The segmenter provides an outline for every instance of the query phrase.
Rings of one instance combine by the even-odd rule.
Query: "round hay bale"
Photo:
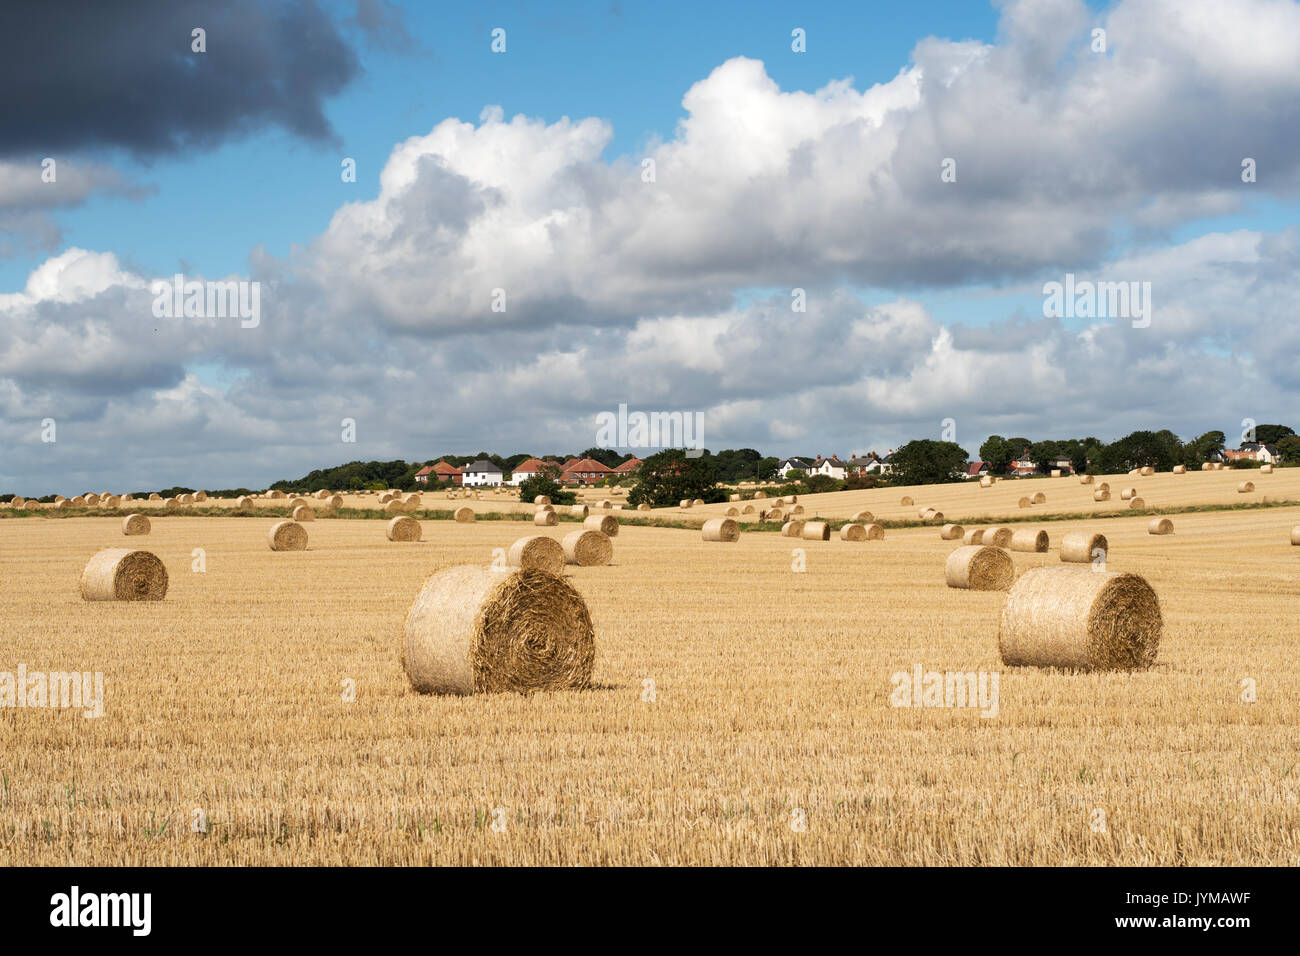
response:
[[[1153,518],[1148,525],[1148,533],[1152,535],[1167,535],[1175,533],[1172,521],[1167,518]]]
[[[387,524],[386,531],[387,540],[395,542],[417,542],[421,540],[422,534],[422,527],[419,521],[408,516],[401,515],[392,518]]]
[[[533,502],[536,505],[551,505],[552,501],[550,497],[546,495],[536,495]],[[528,539],[520,539],[524,541]]]
[[[724,517],[712,519],[705,522],[701,529],[702,539],[707,542],[718,542],[733,543],[737,541],[740,533],[738,524],[734,519]]]
[[[179,496],[179,503],[187,506],[195,503],[195,499],[193,493],[185,493]]]
[[[168,497],[162,500],[165,508],[172,509],[179,507],[179,500],[175,497]]]
[[[800,515],[805,513],[804,506],[799,504],[792,504],[788,512],[790,515]]]
[[[982,538],[984,533],[984,529],[967,529],[962,538],[963,544],[969,546],[982,544]]]
[[[72,507],[85,507],[85,500],[83,496],[75,496],[70,500]],[[13,507],[20,507],[15,502]],[[153,500],[160,500],[155,497]]]
[[[612,541],[605,535],[597,531],[582,529],[566,535],[561,542],[567,564],[582,566],[601,566],[609,564],[612,559],[613,551]]]
[[[295,496],[288,501],[288,507],[291,509],[309,505],[308,500],[304,498]]]
[[[1214,470],[1213,463],[1208,462],[1204,462],[1201,466],[1201,471],[1209,471]]]
[[[254,505],[253,499],[249,496],[240,496],[236,499],[235,506],[236,510],[242,510],[251,509]]]
[[[394,496],[387,492],[383,492],[378,497],[378,503],[385,506],[394,500]],[[451,497],[450,493],[448,497]]]
[[[962,526],[952,523],[943,525],[940,532],[940,536],[942,540],[959,540],[963,538],[964,534],[964,530]]]
[[[584,518],[589,515],[590,511],[589,507],[584,504],[576,504],[571,507],[571,515]]]
[[[787,497],[787,501],[792,504],[798,501],[798,494],[792,494]]]
[[[1145,507],[1145,502],[1143,498],[1139,497],[1135,497],[1129,500],[1129,509],[1141,509]]]
[[[1172,473],[1176,475],[1181,475],[1186,474],[1186,465],[1179,465],[1173,466]]]
[[[1136,488],[1129,487],[1121,490],[1120,494],[1121,500],[1127,501],[1135,497],[1137,493]]]
[[[1109,501],[1111,496],[1109,491],[1104,489],[1097,489],[1093,494],[1094,501],[1102,502],[1103,501]]]
[[[1127,475],[1131,477],[1137,476],[1141,473],[1139,468],[1135,468],[1128,471]]]
[[[932,509],[927,509],[927,513],[922,517],[926,522],[932,524],[943,524],[945,520],[945,516],[942,512]]]
[[[99,506],[100,496],[94,493],[90,493],[84,496],[84,499],[86,506],[91,507]]]
[[[762,520],[780,521],[784,519],[786,513],[780,508],[773,508],[763,513]]]
[[[67,499],[63,499],[55,503],[55,508],[58,510],[70,510],[72,506],[71,502]]]
[[[742,510],[742,514],[755,514],[756,510],[754,505],[746,505]]]
[[[294,508],[291,516],[293,521],[298,522],[307,522],[314,521],[315,513],[311,507],[306,505],[301,505]]]
[[[1237,489],[1238,493],[1249,493],[1255,491],[1255,486],[1253,482],[1249,481],[1239,482]]]
[[[741,500],[741,495],[738,493],[734,493],[728,495],[728,501],[732,502],[736,502]]]
[[[20,509],[25,505],[26,500],[23,496],[15,495],[10,502],[11,507],[15,509]]]
[[[206,502],[207,498],[206,492],[200,490],[194,493],[193,497],[195,502],[198,503]]]
[[[608,499],[600,501],[599,505],[600,509],[609,510],[613,508],[613,502]]]
[[[679,504],[679,509],[689,509],[692,505],[691,499],[682,499]]]
[[[1010,544],[1010,550],[1021,552],[1044,553],[1049,550],[1050,543],[1049,534],[1044,530],[1037,530],[1025,528],[1015,530],[1012,536]]]
[[[147,500],[152,501],[158,501],[162,500],[160,494],[156,492],[149,494]],[[84,504],[84,498],[82,503]]]
[[[992,487],[993,483],[992,479],[989,475],[980,476],[979,485],[982,488]]]
[[[641,502],[643,503],[638,504],[636,510],[641,511],[647,512],[652,510],[650,504],[645,502]]]
[[[332,511],[341,508],[343,504],[343,497],[336,494],[334,495],[327,495],[319,499],[320,501],[320,506]]]
[[[801,534],[802,539],[807,540],[817,540],[828,541],[830,537],[830,527],[828,523],[824,521],[805,521]]]
[[[492,692],[580,689],[589,686],[595,659],[595,634],[587,607],[580,594],[559,575],[531,567],[507,573],[468,565],[454,565],[437,571],[426,580],[406,617],[402,663],[413,689],[420,693],[465,694]]]
[[[1090,485],[1094,483],[1094,476],[1089,474],[1084,474],[1079,476],[1079,481],[1081,485]]]
[[[1062,471],[1059,469],[1050,469],[1050,478],[1060,478],[1062,475]]]
[[[1106,492],[1110,492],[1110,486],[1108,482],[1103,482],[1096,486],[1097,490],[1105,491]]]
[[[1155,470],[1153,466],[1143,466],[1140,471],[1141,476],[1149,477],[1155,475]]]
[[[1259,470],[1261,474],[1269,474],[1273,473],[1273,464],[1263,464]]]
[[[1032,503],[1036,505],[1039,504],[1046,504],[1047,498],[1044,492],[1037,492],[1032,497]]]
[[[559,541],[545,535],[529,535],[516,540],[507,551],[507,562],[510,567],[541,570],[556,575],[561,574],[565,565],[565,552]]]
[[[839,530],[839,536],[842,541],[861,542],[866,540],[866,530],[863,525],[850,523],[842,526]]]
[[[589,530],[597,531],[611,538],[617,536],[619,529],[618,520],[611,515],[592,515],[584,519],[583,526]]]
[[[268,543],[272,551],[301,551],[306,550],[308,537],[306,529],[295,521],[279,521],[268,530]]]
[[[883,540],[885,534],[885,530],[882,525],[874,523],[865,524],[866,540],[870,541],[877,540]]]
[[[694,507],[701,507],[706,503],[701,499],[697,498],[692,501],[691,506]]]
[[[1018,506],[1021,508],[1027,508],[1031,507],[1031,499],[1027,496],[1023,496],[1019,499]]]
[[[792,520],[786,522],[782,525],[781,536],[797,538],[801,537],[805,526],[805,522],[801,520]]]
[[[24,510],[31,511],[41,510],[41,503],[34,499],[28,499],[24,505]]]
[[[101,496],[100,506],[107,509],[116,509],[120,507],[120,497],[111,494],[106,496]]]
[[[536,506],[536,512],[555,512],[555,507],[549,503]]]
[[[908,496],[902,496],[900,503],[901,506],[913,506],[914,504],[912,497]]]
[[[557,525],[558,521],[558,516],[552,511],[539,510],[534,515],[533,522],[535,526],[544,527],[552,527]]]
[[[736,507],[732,506],[727,508],[724,512],[724,515],[728,517],[740,517],[740,510]]]
[[[1014,533],[1012,529],[1008,527],[994,527],[985,530],[980,543],[984,546],[990,546],[1000,548],[1009,548]]]
[[[868,523],[874,521],[874,516],[872,512],[868,511],[859,511],[852,516],[851,521],[857,523]]]
[[[766,491],[758,490],[760,491],[755,491],[752,497],[756,500],[765,499],[768,497]]]
[[[456,522],[463,523],[473,522],[475,519],[475,513],[471,507],[463,506],[454,510],[453,517]]]
[[[1291,531],[1291,545],[1296,546],[1300,546],[1300,525],[1296,525]]]
[[[116,601],[163,600],[168,586],[168,576],[164,565],[157,556],[147,551],[122,548],[103,549],[92,557],[84,568],[80,581],[81,598],[90,601]]]
[[[930,506],[924,506],[919,508],[917,513],[919,518],[922,520],[928,520],[932,515],[936,513],[934,508]]]
[[[978,590],[1007,590],[1015,580],[1015,568],[1010,556],[1003,548],[977,545],[959,547],[949,554],[945,564],[945,577],[948,588]]]
[[[1161,635],[1162,617],[1158,597],[1147,581],[1137,574],[1093,571],[1079,568],[1045,567],[1026,571],[1008,594],[1000,617],[999,650],[1003,663],[1009,666],[1061,667],[1088,670],[1145,668],[1155,661]]]
[[[1108,541],[1103,534],[1078,531],[1065,533],[1061,540],[1060,552],[1061,562],[1090,563],[1095,559],[1094,551],[1101,551],[1103,560],[1108,551]]]
[[[140,514],[131,514],[123,518],[122,523],[122,528],[123,534],[128,536],[141,535],[146,535],[150,533],[150,523],[148,518]]]
[[[390,498],[383,506],[384,513],[390,515],[399,515],[405,513],[406,507],[401,500],[394,498]]]

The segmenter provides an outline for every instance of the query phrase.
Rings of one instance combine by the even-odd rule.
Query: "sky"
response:
[[[701,412],[707,448],[751,447],[769,455],[882,453],[912,438],[953,436],[973,457],[988,434],[1113,439],[1138,428],[1240,434],[1243,420],[1292,423],[1300,406],[1300,229],[1300,4],[1286,0],[1019,0],[913,4],[429,3],[146,0],[121,5],[72,0],[11,11],[0,47],[0,488],[25,495],[171,487],[255,487],[349,460],[578,451],[594,444],[601,411]],[[220,315],[200,294],[189,313],[167,314],[158,283],[179,274],[207,293],[216,282],[240,283],[257,316]],[[1045,289],[1065,283],[1122,283],[1131,300],[1052,310]]]

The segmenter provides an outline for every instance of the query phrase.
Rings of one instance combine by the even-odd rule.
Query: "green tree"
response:
[[[519,498],[521,502],[532,503],[539,494],[549,496],[553,505],[573,504],[576,500],[576,493],[567,490],[555,480],[561,475],[558,466],[543,466],[536,475],[521,482],[519,486]]]
[[[932,484],[959,480],[966,468],[967,452],[955,443],[921,439],[909,442],[894,452],[892,476],[897,484]]]
[[[981,460],[988,463],[990,472],[1000,474],[1005,472],[1009,464],[1019,452],[1019,448],[1012,450],[1009,442],[1000,435],[991,435],[981,446],[979,450]]]
[[[628,496],[628,503],[635,506],[644,502],[654,507],[667,507],[685,499],[701,499],[707,502],[726,501],[725,492],[718,488],[716,462],[710,457],[688,458],[682,449],[667,449],[645,459],[638,471],[637,483]]]
[[[1296,434],[1292,428],[1288,426],[1273,424],[1263,424],[1255,427],[1256,441],[1263,444],[1276,445],[1282,439]]]
[[[764,481],[771,480],[775,478],[780,459],[773,457],[763,457],[757,464],[754,478],[759,481]]]
[[[1280,438],[1276,443],[1276,447],[1283,460],[1290,463],[1294,463],[1300,461],[1300,436],[1291,435]]]
[[[626,460],[626,456],[621,454],[613,448],[605,448],[593,447],[585,450],[578,455],[579,458],[590,458],[610,468],[614,468],[623,461]]]

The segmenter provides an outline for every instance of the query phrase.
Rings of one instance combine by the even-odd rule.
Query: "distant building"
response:
[[[633,473],[644,461],[634,456],[614,467],[612,472],[619,477],[630,477]]]
[[[881,471],[881,458],[872,450],[864,457],[854,456],[849,460],[847,469],[849,474],[865,475]]]
[[[1248,460],[1271,464],[1280,460],[1279,454],[1275,446],[1257,442],[1247,442],[1242,444],[1238,450],[1224,450],[1223,455],[1224,462],[1231,462],[1239,460]]]
[[[498,466],[485,459],[480,459],[462,468],[463,475],[462,484],[466,486],[497,486],[503,484],[503,472]]]
[[[565,484],[582,485],[592,485],[597,484],[613,474],[614,470],[593,459],[588,458],[572,461],[572,465],[567,463],[560,480]]]
[[[812,465],[809,474],[821,474],[839,480],[843,480],[847,473],[848,464],[835,456],[823,458],[819,455]]]
[[[537,476],[545,467],[558,472],[558,465],[531,457],[521,463],[512,470],[512,476],[506,483],[517,487],[523,482]]]
[[[462,484],[462,473],[460,469],[448,464],[445,460],[441,460],[434,465],[423,468],[416,473],[415,480],[421,484],[427,484],[431,477],[437,482],[445,482],[449,481],[457,485]]]
[[[776,472],[782,479],[786,479],[791,471],[796,470],[801,470],[806,473],[810,473],[813,466],[811,461],[800,458],[787,458],[781,460],[778,464]]]
[[[974,479],[982,477],[988,474],[990,469],[989,463],[984,461],[977,461],[968,463],[966,471],[963,476],[963,479]]]

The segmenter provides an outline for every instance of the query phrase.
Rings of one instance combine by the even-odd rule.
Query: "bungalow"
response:
[[[575,461],[562,472],[561,481],[566,484],[593,485],[598,483],[613,474],[613,470],[601,463],[589,458]]]
[[[968,463],[966,472],[962,476],[964,480],[981,478],[989,473],[989,463],[984,461],[977,461]]]
[[[1224,460],[1228,462],[1240,460],[1251,460],[1271,464],[1277,462],[1280,457],[1276,447],[1267,444],[1256,442],[1247,442],[1242,444],[1238,450],[1225,450],[1223,454]]]
[[[462,473],[460,469],[448,464],[445,460],[441,460],[434,465],[423,468],[416,473],[415,480],[421,484],[427,484],[431,475],[437,483],[450,481],[457,485],[462,484]]]
[[[782,480],[786,479],[791,471],[796,470],[801,470],[806,473],[810,473],[813,467],[812,462],[802,458],[787,458],[781,460],[778,465],[776,471]]]
[[[498,466],[485,459],[480,459],[464,467],[462,484],[466,486],[496,486],[503,484],[503,472]]]
[[[553,462],[547,462],[531,457],[521,463],[513,469],[511,478],[506,483],[513,486],[519,486],[522,482],[537,476],[544,469],[550,469],[558,474],[559,466]]]
[[[642,460],[633,456],[613,468],[614,475],[621,478],[630,477],[633,473],[643,462]]]

